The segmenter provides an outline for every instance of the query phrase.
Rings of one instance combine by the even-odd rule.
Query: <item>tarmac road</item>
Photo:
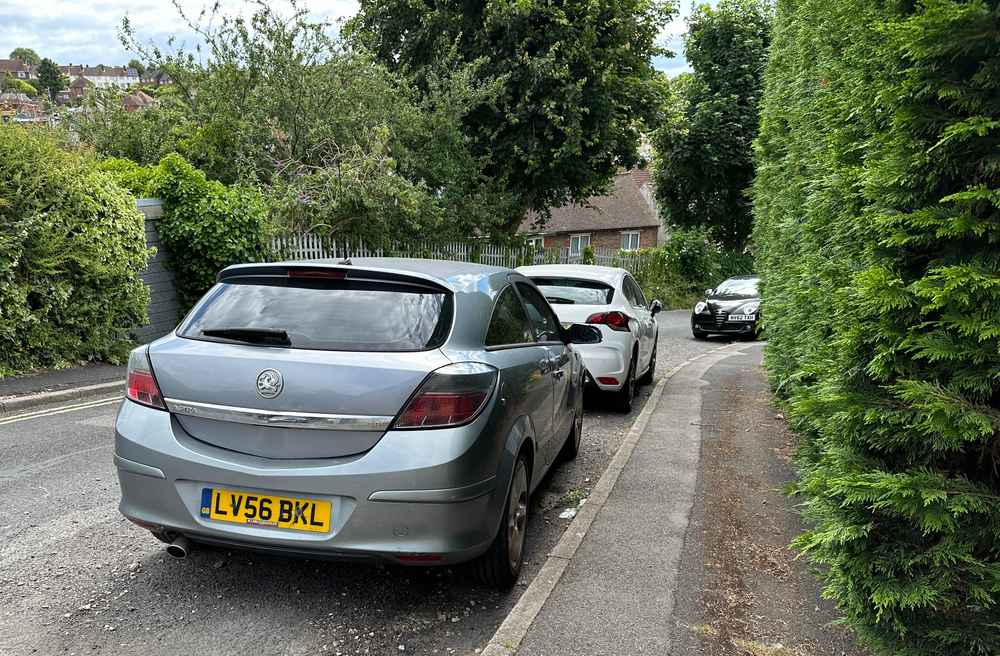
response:
[[[461,569],[384,568],[275,557],[233,551],[199,550],[181,562],[166,555],[161,544],[117,513],[119,490],[112,462],[112,426],[119,401],[75,403],[36,409],[30,418],[0,418],[0,654],[310,654],[465,654],[486,643],[537,571],[569,522],[557,516],[568,506],[575,505],[602,473],[650,392],[644,387],[631,415],[622,415],[604,409],[600,403],[588,404],[582,451],[577,461],[559,466],[534,496],[522,582],[508,594],[478,587]],[[687,310],[660,314],[659,375],[676,364],[719,345],[720,341],[697,342],[690,337]]]

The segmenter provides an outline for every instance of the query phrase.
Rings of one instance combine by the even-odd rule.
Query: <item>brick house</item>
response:
[[[142,84],[157,87],[168,85],[173,82],[167,73],[158,69],[149,69],[143,73],[140,77]]]
[[[128,67],[99,65],[93,66],[68,64],[59,67],[61,72],[70,79],[84,78],[100,89],[112,87],[127,88],[139,84],[140,76],[136,70]]]
[[[635,169],[616,174],[611,194],[590,197],[584,205],[573,204],[552,209],[550,219],[542,225],[537,225],[538,215],[529,212],[517,232],[524,235],[539,249],[561,248],[567,249],[571,257],[580,255],[586,247],[634,250],[662,245],[664,235],[654,202],[649,171],[645,169]]]
[[[84,77],[80,76],[72,80],[67,90],[68,94],[68,99],[73,100],[80,100],[87,94],[88,90],[95,86],[93,82]]]
[[[27,121],[36,121],[44,116],[42,105],[38,102],[30,98],[26,94],[18,92],[2,92],[0,96],[0,122]]]
[[[0,59],[0,78],[9,75],[16,79],[23,80],[27,80],[31,78],[33,72],[30,66],[17,59]]]

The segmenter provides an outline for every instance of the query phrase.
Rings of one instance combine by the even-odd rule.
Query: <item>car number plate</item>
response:
[[[755,315],[751,314],[729,314],[728,317],[728,321],[752,321],[755,319]]]
[[[210,519],[247,525],[271,527],[314,532],[328,532],[330,525],[332,503],[326,500],[308,499],[259,494],[216,488],[207,488],[202,489],[201,516]]]

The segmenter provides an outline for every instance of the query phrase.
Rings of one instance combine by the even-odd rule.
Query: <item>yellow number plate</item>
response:
[[[200,513],[202,517],[216,520],[256,526],[262,526],[316,532],[327,532],[330,526],[331,510],[331,502],[324,500],[295,498],[266,495],[215,488],[203,488]]]

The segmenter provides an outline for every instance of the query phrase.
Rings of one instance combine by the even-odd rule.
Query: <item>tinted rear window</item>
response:
[[[614,295],[614,289],[609,285],[595,281],[561,278],[531,278],[549,302],[556,305],[561,304],[604,305],[611,303]]]
[[[396,352],[424,350],[440,346],[446,338],[452,323],[452,299],[450,294],[425,289],[358,281],[321,282],[275,279],[274,284],[220,283],[209,292],[205,302],[182,328],[180,336],[199,340],[243,343],[243,341],[204,335],[203,331],[236,330],[285,331],[292,348],[324,350]]]

